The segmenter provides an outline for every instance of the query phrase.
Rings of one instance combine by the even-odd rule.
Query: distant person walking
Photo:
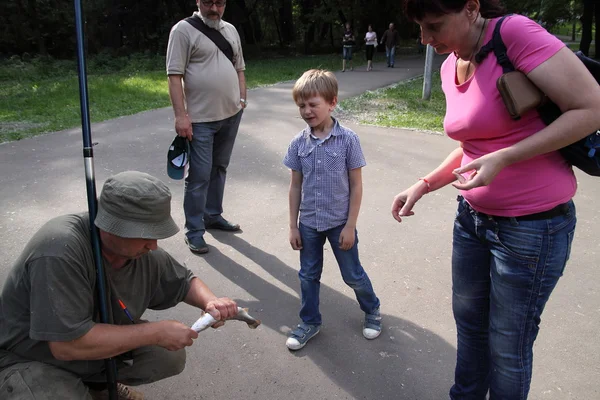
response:
[[[352,63],[352,56],[353,48],[355,45],[355,38],[351,28],[351,25],[348,21],[345,25],[345,29],[342,40],[343,46],[343,65],[342,72],[345,72],[346,68],[346,63],[348,60],[349,64],[350,70],[353,70]]]
[[[373,31],[371,23],[368,26],[368,30],[365,35],[366,49],[367,71],[372,71],[372,63],[373,57],[377,44],[377,34]]]
[[[422,42],[421,34],[419,33],[417,36],[416,40],[416,44],[418,52],[418,54],[423,54],[425,49],[425,45]]]
[[[395,59],[395,47],[399,44],[400,38],[399,33],[395,29],[394,23],[389,23],[389,29],[385,31],[381,39],[381,44],[385,43],[387,63],[387,67],[393,68]]]

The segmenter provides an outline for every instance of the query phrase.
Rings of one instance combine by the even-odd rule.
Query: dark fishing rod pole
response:
[[[109,323],[106,289],[106,278],[103,266],[99,233],[94,223],[97,213],[97,200],[93,159],[93,152],[89,112],[89,105],[87,89],[87,77],[84,46],[84,39],[83,22],[81,0],[74,0],[76,24],[77,48],[77,53],[80,99],[80,105],[82,125],[83,149],[89,215],[92,246],[96,271],[96,283],[101,323]],[[109,400],[118,400],[117,387],[117,372],[116,363],[113,358],[107,358],[105,362],[109,396]]]

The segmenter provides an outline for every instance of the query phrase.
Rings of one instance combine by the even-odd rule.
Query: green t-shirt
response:
[[[35,360],[55,365],[84,377],[103,370],[103,361],[61,361],[54,358],[48,346],[48,341],[69,341],[84,336],[99,320],[99,308],[95,291],[96,274],[91,245],[88,213],[82,213],[58,217],[46,223],[31,239],[9,273],[0,297],[0,348],[28,360]],[[108,282],[106,286],[112,306],[110,321],[118,325],[132,324],[119,306],[118,300],[122,301],[127,307],[134,320],[138,320],[147,309],[166,309],[174,306],[184,299],[188,291],[193,274],[160,248],[131,261],[120,269],[112,269],[104,259],[104,266]]]

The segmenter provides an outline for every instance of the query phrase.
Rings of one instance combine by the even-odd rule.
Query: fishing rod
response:
[[[83,21],[81,0],[74,0],[77,44],[77,52],[78,70],[83,143],[83,151],[90,225],[91,241],[96,271],[96,284],[101,323],[109,323],[107,294],[106,289],[106,278],[102,260],[100,238],[98,230],[94,223],[97,213],[97,200],[93,159],[93,149],[89,113],[89,105],[87,87],[87,77],[85,57]],[[117,370],[115,358],[106,358],[105,363],[106,375],[110,400],[118,400],[117,385]]]

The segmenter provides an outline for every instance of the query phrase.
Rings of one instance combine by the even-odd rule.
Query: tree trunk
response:
[[[184,17],[190,17],[193,11],[198,11],[198,7],[186,0],[177,0],[177,4],[181,15],[179,19],[181,19]],[[192,12],[188,12],[191,8]]]
[[[24,39],[26,36],[27,27],[26,26],[27,19],[26,15],[26,8],[22,2],[22,0],[18,0],[16,3],[18,8],[18,12],[15,18],[18,22],[14,26],[17,39],[17,48],[20,53],[24,51],[29,48],[31,44],[26,42]]]
[[[324,41],[327,37],[331,29],[331,24],[330,22],[326,22],[322,24],[320,31],[319,37],[319,41]]]
[[[330,24],[329,34],[330,38],[330,44],[333,49],[335,45],[335,41],[333,31],[333,26],[334,25]]]
[[[594,0],[594,6],[595,38],[594,36],[595,45],[594,58],[599,58],[598,46],[600,42],[600,4],[598,4],[598,0]]]
[[[304,39],[304,54],[310,54],[310,51],[311,45],[314,41],[315,33],[315,24],[314,22],[310,22],[308,28],[305,32]]]
[[[252,32],[256,41],[259,43],[263,41],[264,33],[263,34],[263,29],[260,18],[259,19],[259,14],[254,10],[250,17],[250,21],[252,25]]]
[[[595,0],[583,0],[583,12],[581,17],[582,29],[582,36],[580,44],[579,50],[587,56],[589,55],[589,51],[592,38],[592,24],[594,12],[595,4]]]
[[[37,46],[37,50],[39,55],[47,55],[47,52],[43,37],[42,38],[41,30],[40,21],[38,17],[37,6],[37,0],[28,0],[29,22],[29,27],[30,25],[32,35],[35,41],[35,45]]]
[[[284,44],[289,44],[293,42],[295,38],[294,35],[293,17],[292,10],[292,0],[282,0],[280,4],[282,5],[279,9],[279,18],[281,30],[281,34],[282,40]]]
[[[231,13],[230,12],[231,23],[237,27],[241,26],[245,43],[253,45],[262,39],[262,31],[260,22],[257,17],[258,15],[255,9],[257,6],[258,0],[254,1],[253,9],[247,8],[245,0],[237,0],[235,4],[235,8],[230,9]]]
[[[281,48],[285,47],[284,46],[283,38],[282,37],[279,23],[277,19],[277,16],[273,7],[273,6],[272,2],[269,6],[270,9],[272,14],[274,25],[276,29],[279,42]]]
[[[301,14],[300,21],[302,22],[304,30],[303,45],[304,43],[304,54],[309,54],[311,46],[314,41],[315,33],[315,22],[309,18],[315,10],[315,0],[302,0],[300,3],[301,8],[300,16]]]

